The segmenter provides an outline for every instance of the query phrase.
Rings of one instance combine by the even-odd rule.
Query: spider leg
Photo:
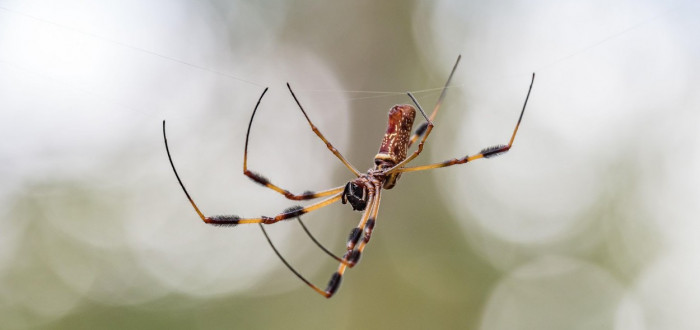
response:
[[[264,227],[260,223],[260,227],[268,242],[275,253],[290,271],[291,271],[301,280],[316,292],[325,297],[328,298],[332,297],[339,287],[342,274],[334,273],[326,289],[324,290],[312,283],[291,266],[276,248],[269,237]],[[366,219],[369,215],[371,207],[363,211],[363,221],[366,221]],[[347,254],[344,258],[340,260],[341,265],[348,265]],[[369,201],[372,206],[374,203],[374,196],[369,196]]]
[[[461,58],[460,54],[451,72],[439,98],[430,116],[426,118],[426,122],[417,128],[416,131],[409,141],[408,146],[409,148],[421,135],[422,137],[417,147],[413,154],[384,172],[386,174],[391,174],[396,172],[418,156],[422,152],[424,144],[428,137],[434,126],[433,121],[445,97],[447,90]],[[420,105],[410,92],[408,95],[420,110],[425,118],[425,113]]]
[[[356,249],[348,251],[342,259],[348,262],[341,262],[336,272],[332,276],[324,292],[326,297],[329,298],[337,291],[342,281],[342,277],[347,269],[357,264],[363,251],[371,236],[372,230],[373,230],[380,202],[381,192],[381,187],[376,185],[376,196],[370,196],[370,207],[366,209],[366,210],[360,223],[365,223],[364,228],[364,240],[358,245]]]
[[[314,243],[323,251],[328,255],[334,259],[339,262],[345,262],[345,261],[331,252],[319,242],[318,241],[311,233],[302,221],[300,217],[296,217],[299,223],[302,227],[305,232]]]
[[[424,135],[429,124],[431,122],[435,119],[437,113],[445,97],[447,89],[449,85],[459,63],[462,55],[459,55],[446,83],[430,116],[429,115],[429,120],[421,124],[416,130],[409,140],[408,147],[410,147],[416,140]]]
[[[362,253],[366,245],[370,239],[374,228],[378,213],[381,196],[381,186],[377,186],[376,195],[370,216],[362,221],[357,228],[363,228],[355,235],[355,231],[351,232],[351,240],[348,241],[348,253],[345,255],[348,262],[347,266],[351,268],[357,264]],[[364,232],[363,239],[355,249],[355,244],[359,241],[359,237],[362,232]],[[352,247],[350,246],[352,241]]]
[[[271,189],[283,195],[287,198],[293,200],[304,200],[313,199],[334,194],[341,191],[343,187],[338,187],[318,192],[307,191],[300,194],[294,194],[289,191],[271,183],[269,180],[262,175],[249,170],[248,170],[247,165],[248,143],[253,120],[261,101],[268,89],[269,88],[265,88],[257,102],[252,113],[247,130],[244,150],[243,173],[255,182],[263,186]]]
[[[264,216],[253,218],[243,218],[233,215],[222,215],[210,217],[204,217],[202,220],[206,223],[217,225],[227,225],[250,224],[257,223],[268,224],[272,224],[279,221],[297,217],[302,215],[327,206],[340,200],[342,194],[338,193],[338,194],[306,207],[297,206],[293,206],[287,209],[273,217]]]
[[[209,217],[205,216],[200,210],[189,194],[184,185],[177,172],[171,157],[169,150],[165,128],[165,121],[163,121],[163,134],[166,151],[168,158],[177,180],[190,203],[201,219],[206,223],[217,225],[232,225],[252,223],[260,223],[271,224],[283,220],[297,217],[301,215],[329,205],[340,200],[342,193],[342,187],[336,195],[306,207],[296,206],[289,208],[283,212],[273,217],[264,216],[257,218],[243,218],[233,215],[224,215]]]
[[[351,171],[358,177],[361,175],[342,155],[323,135],[318,129],[312,122],[306,113],[292,89],[288,82],[287,86],[295,101],[299,107],[306,119],[314,133],[324,142],[329,150]]]
[[[348,259],[353,259],[349,256],[353,251],[361,236],[363,231],[365,230],[366,226],[373,226],[374,219],[370,216],[371,217],[365,216],[371,213],[365,213],[361,219],[360,223],[354,228],[350,232],[346,246],[348,253],[345,254]],[[365,210],[370,210],[374,207],[371,201],[374,198],[378,200],[379,196],[374,197],[376,191],[378,195],[378,189],[376,185],[368,184],[367,189],[369,197],[368,198],[368,206]],[[349,266],[351,267],[355,264],[352,261]]]
[[[433,164],[411,167],[406,167],[395,170],[395,172],[409,172],[426,170],[445,167],[465,163],[482,158],[488,158],[502,154],[510,150],[513,144],[518,129],[523,117],[533,84],[534,82],[535,74],[533,73],[531,82],[523,107],[509,142],[507,145],[498,145],[485,148],[481,150],[478,154],[461,158],[457,158]]]
[[[269,245],[270,245],[274,252],[290,271],[291,271],[302,281],[318,293],[328,298],[329,298],[328,294],[315,285],[309,281],[293,268],[280,253],[272,242],[263,225],[259,223],[259,226],[263,233]]]

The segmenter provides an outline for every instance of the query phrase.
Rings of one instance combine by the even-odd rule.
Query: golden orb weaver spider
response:
[[[197,214],[207,224],[230,226],[242,224],[259,224],[264,235],[278,257],[297,277],[322,296],[329,298],[336,293],[346,269],[355,266],[371,237],[378,214],[382,190],[393,188],[402,173],[420,171],[462,164],[482,158],[489,158],[506,152],[511,149],[528,101],[535,77],[533,73],[527,95],[518,120],[508,144],[484,148],[478,154],[427,165],[404,167],[422,152],[424,144],[434,126],[433,121],[445,97],[447,89],[461,58],[459,56],[429,118],[413,95],[407,93],[425,120],[411,136],[412,128],[416,112],[414,107],[407,104],[394,106],[390,109],[387,129],[377,154],[374,159],[375,166],[364,173],[357,171],[325,137],[311,121],[289,84],[287,86],[291,94],[313,131],[326,145],[329,150],[354,174],[356,178],[341,186],[318,192],[306,192],[295,194],[272,183],[261,175],[247,169],[247,159],[249,135],[256,112],[268,88],[264,90],[257,102],[250,119],[247,130],[244,150],[243,173],[252,180],[281,194],[291,200],[309,200],[329,196],[328,198],[305,207],[293,206],[272,217],[243,218],[235,215],[221,215],[208,217],[203,214],[188,193],[176,170],[169,149],[163,120],[163,135],[168,159],[180,186]],[[273,244],[263,226],[296,217],[304,230],[317,246],[340,263],[337,270],[332,276],[325,290],[308,281],[285,260]],[[308,230],[299,217],[305,214],[332,204],[338,201],[351,206],[355,210],[363,212],[358,226],[351,230],[346,246],[347,251],[342,258],[335,256],[318,242]],[[407,151],[420,138],[416,151],[407,157]]]

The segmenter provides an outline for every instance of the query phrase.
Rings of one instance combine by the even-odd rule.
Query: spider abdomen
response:
[[[411,135],[411,131],[415,117],[416,111],[411,105],[394,105],[389,112],[388,125],[377,155],[375,157],[375,165],[379,166],[392,166],[406,159],[407,151]]]
[[[388,125],[377,155],[375,157],[375,169],[380,170],[390,168],[406,159],[409,144],[411,136],[411,131],[415,117],[416,111],[411,105],[394,105],[389,112]],[[394,173],[386,176],[383,186],[386,190],[393,188],[401,173]]]

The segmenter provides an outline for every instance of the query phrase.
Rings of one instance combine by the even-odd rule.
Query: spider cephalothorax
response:
[[[231,215],[213,216],[205,216],[199,209],[185,188],[176,171],[170,153],[165,132],[165,121],[163,121],[163,133],[167,155],[178,182],[196,212],[205,223],[217,225],[231,226],[241,224],[259,224],[268,242],[281,260],[297,277],[318,293],[328,298],[334,295],[340,285],[344,272],[359,262],[361,254],[369,241],[375,226],[383,189],[392,189],[402,173],[427,170],[461,164],[482,158],[488,158],[506,152],[511,148],[525,109],[534,80],[534,74],[522,109],[509,143],[483,149],[478,154],[432,164],[410,167],[405,166],[421,153],[425,142],[434,126],[433,121],[443,100],[451,79],[459,62],[459,57],[429,118],[410,92],[408,94],[425,120],[412,135],[411,131],[417,110],[412,105],[397,105],[391,108],[386,132],[374,161],[376,165],[365,173],[358,172],[321,133],[311,121],[288,83],[289,91],[315,134],[325,143],[327,148],[356,176],[346,184],[323,191],[295,194],[274,184],[264,177],[247,169],[247,158],[248,142],[253,119],[267,88],[263,92],[253,110],[246,135],[243,165],[243,173],[255,182],[279,193],[291,200],[309,200],[327,196],[325,200],[306,206],[293,206],[274,216],[266,216],[246,218]],[[337,270],[331,277],[325,290],[311,283],[292,267],[282,256],[272,243],[263,226],[296,217],[308,235],[321,249],[340,263]],[[354,210],[363,212],[359,224],[351,230],[346,246],[346,251],[342,258],[335,255],[322,246],[310,233],[299,217],[305,214],[324,207],[338,201],[350,204]],[[416,151],[407,157],[407,150],[420,138]]]
[[[341,202],[344,204],[348,203],[352,206],[353,210],[360,211],[364,211],[366,208],[368,200],[367,188],[352,181],[347,183],[341,196]]]

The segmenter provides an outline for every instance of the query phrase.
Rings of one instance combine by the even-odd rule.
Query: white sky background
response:
[[[545,318],[546,307],[527,312],[522,307],[535,299],[558,308],[572,320],[583,306],[561,306],[554,290],[586,290],[585,284],[602,293],[587,300],[624,298],[618,306],[601,307],[601,318],[614,318],[621,329],[692,329],[700,327],[696,312],[700,304],[699,232],[700,136],[700,60],[700,8],[694,1],[529,1],[480,4],[440,1],[417,5],[414,34],[424,62],[447,73],[458,53],[464,55],[448,105],[442,113],[442,129],[458,131],[457,142],[436,136],[430,142],[451,147],[427,150],[433,162],[474,153],[486,146],[506,142],[523,101],[531,72],[538,73],[528,110],[508,162],[484,161],[469,169],[435,177],[448,188],[445,197],[455,213],[468,212],[478,220],[464,224],[465,236],[487,260],[507,274],[492,295],[481,326],[485,329],[509,328],[505,320],[546,320],[550,325],[565,321]],[[242,191],[228,188],[251,185],[240,173],[243,127],[264,86],[272,86],[256,119],[249,160],[253,168],[294,191],[331,187],[332,179],[314,170],[337,165],[312,134],[294,136],[304,124],[284,89],[284,81],[336,90],[358,89],[362,86],[341,86],[326,64],[302,48],[277,53],[272,45],[282,17],[240,4],[233,17],[212,16],[213,8],[187,1],[102,1],[91,4],[80,1],[0,1],[0,152],[0,202],[7,215],[0,218],[0,275],[15,266],[12,259],[27,224],[10,217],[15,196],[44,180],[91,182],[94,190],[118,200],[120,222],[98,227],[92,213],[51,214],[48,227],[118,259],[134,253],[149,280],[125,271],[106,277],[100,254],[81,251],[74,264],[88,269],[75,279],[69,257],[74,251],[47,248],[47,257],[70,261],[47,266],[69,289],[43,293],[25,287],[0,289],[0,307],[7,316],[19,305],[47,318],[61,316],[85,293],[99,301],[128,304],[150,300],[174,290],[205,296],[247,291],[261,275],[279,269],[277,262],[243,253],[240,247],[252,250],[266,248],[255,228],[215,231],[194,221],[181,228],[166,225],[175,217],[194,216],[175,183],[162,150],[160,123],[166,118],[172,151],[181,175],[203,209],[224,214],[233,200],[254,215],[289,206],[259,189]],[[616,183],[634,184],[634,196],[624,196],[615,210],[626,222],[612,226],[624,241],[610,253],[623,259],[645,242],[624,242],[625,232],[635,232],[635,218],[651,219],[663,240],[661,254],[630,287],[619,282],[610,271],[575,258],[587,254],[589,227],[605,220],[585,216],[587,209],[605,194],[617,194]],[[336,99],[300,95],[307,109],[334,109],[309,113],[319,127],[334,127],[325,133],[341,151],[351,142],[350,129],[336,123],[347,121],[347,105]],[[600,183],[623,158],[636,160],[634,182]],[[289,276],[267,291],[287,290],[297,280]],[[268,159],[297,158],[283,172]],[[216,250],[194,244],[213,240],[221,243]],[[265,132],[275,129],[283,139],[266,138]],[[244,28],[229,32],[229,21],[236,21]],[[284,229],[275,234],[284,248]],[[427,87],[441,87],[442,75]],[[273,122],[295,123],[293,127],[281,127]]]
[[[191,227],[172,226],[172,218],[197,218],[171,175],[162,144],[161,121],[167,118],[171,148],[184,180],[202,182],[201,188],[190,187],[203,209],[212,214],[230,212],[232,201],[251,216],[289,207],[284,199],[270,199],[269,192],[231,189],[252,184],[240,173],[245,126],[264,84],[272,86],[260,108],[250,146],[249,166],[295,192],[330,187],[332,177],[318,174],[315,166],[328,168],[337,161],[317,140],[291,102],[283,83],[291,77],[300,85],[311,82],[332,90],[341,90],[332,73],[313,55],[301,49],[285,49],[283,53],[256,58],[255,50],[266,53],[276,23],[241,4],[232,19],[249,28],[228,36],[224,21],[209,21],[213,9],[186,2],[101,2],[90,5],[82,2],[0,1],[0,130],[3,142],[0,148],[3,205],[12,208],[16,195],[40,198],[50,214],[42,219],[42,229],[95,248],[77,251],[47,243],[45,259],[62,261],[50,264],[48,272],[60,277],[68,287],[53,292],[30,284],[8,285],[0,293],[9,325],[21,309],[51,319],[69,311],[85,295],[106,303],[137,303],[154,299],[174,290],[205,297],[248,289],[267,271],[279,271],[277,257],[249,253],[269,249],[256,227],[233,231],[203,225],[197,221],[188,221]],[[1,226],[0,271],[15,268],[17,249],[28,226],[26,219],[11,218],[12,210],[5,208]],[[347,111],[343,102],[306,98],[299,96],[309,109],[333,108],[333,112],[311,112],[316,124],[328,127],[330,122],[343,121]],[[98,212],[90,212],[69,190],[49,188],[43,196],[33,185],[43,181],[88,184],[85,203],[109,199]],[[347,144],[347,127],[340,125],[326,134],[340,149]],[[288,276],[270,285],[267,290],[294,289],[297,279]],[[305,249],[295,251],[285,244],[283,225],[276,236],[280,248],[304,255]],[[251,52],[231,53],[229,42],[251,46]],[[301,159],[286,163],[280,173],[277,163],[267,161],[278,159]],[[75,202],[76,212],[65,212],[65,203]],[[219,242],[198,250],[196,242]],[[295,136],[299,128],[308,129],[308,135]],[[129,262],[132,252],[141,264]],[[296,175],[308,179],[291,183]],[[264,137],[275,129],[276,138]],[[115,265],[104,265],[104,260],[112,260]],[[169,185],[163,196],[162,184]]]
[[[700,320],[691,310],[700,306],[700,285],[686,278],[700,275],[698,203],[700,199],[698,165],[700,146],[700,96],[696,93],[700,82],[700,25],[695,18],[700,9],[694,2],[628,1],[557,1],[513,2],[489,5],[440,0],[425,20],[428,27],[415,29],[428,58],[435,48],[440,55],[436,63],[448,63],[457,48],[464,56],[461,103],[468,107],[457,141],[438,141],[453,146],[451,156],[477,152],[480,148],[506,141],[523,99],[531,70],[538,73],[529,107],[514,148],[519,151],[526,145],[529,151],[510,155],[519,166],[504,162],[475,163],[469,171],[455,171],[439,178],[451,188],[446,195],[456,214],[476,214],[476,223],[463,223],[467,237],[489,262],[509,273],[495,290],[483,318],[483,329],[558,329],[591,322],[591,314],[599,316],[597,329],[611,319],[621,329],[691,329],[700,327]],[[662,252],[656,261],[644,269],[631,289],[615,279],[615,270],[624,272],[636,260],[642,260],[649,246],[658,246]],[[591,254],[608,235],[616,235],[609,253],[615,261],[610,270],[576,259]],[[610,196],[615,203],[610,205],[610,214],[602,217],[590,214],[590,207]],[[632,161],[634,172],[610,174],[610,170]],[[649,241],[642,228],[650,222],[655,230]]]

